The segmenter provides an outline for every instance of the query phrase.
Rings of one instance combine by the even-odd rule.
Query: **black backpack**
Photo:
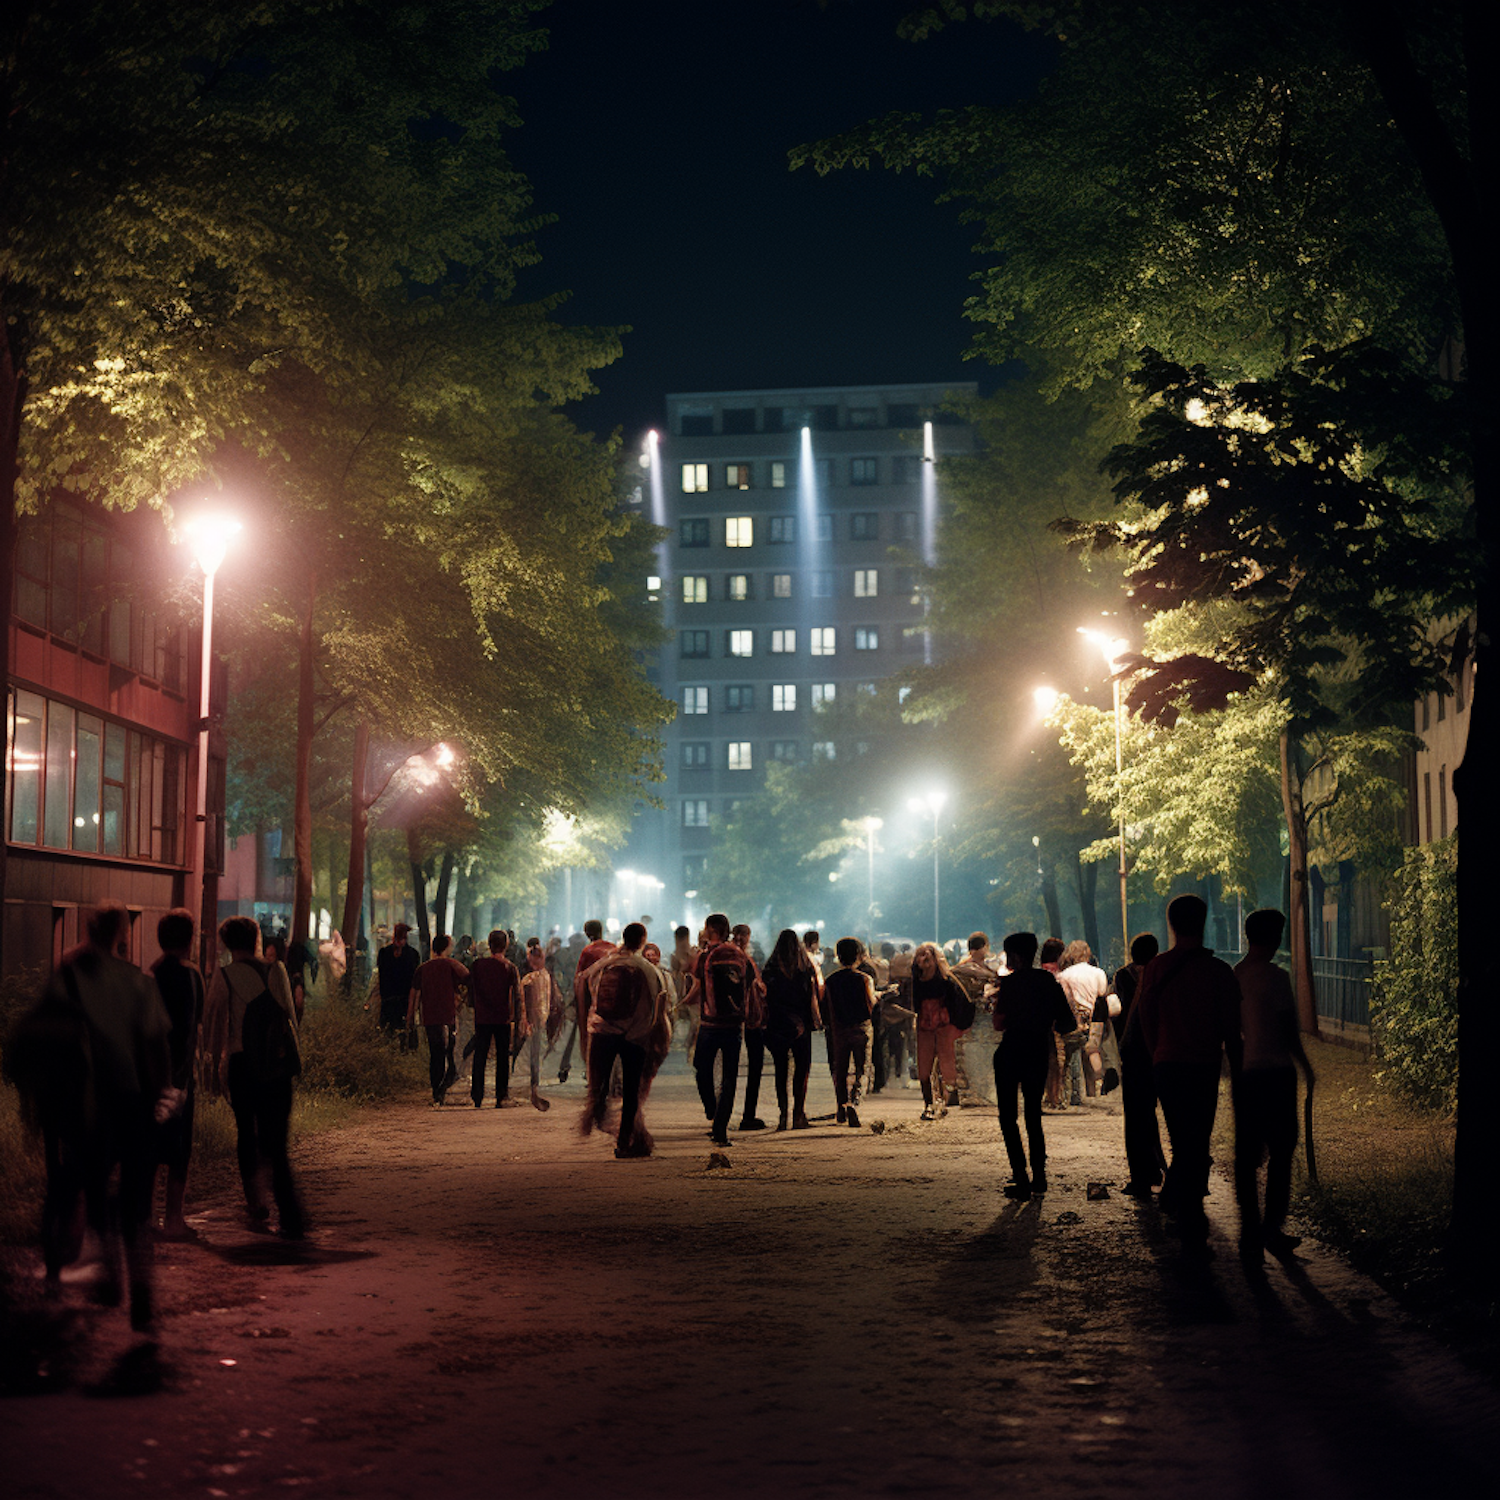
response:
[[[746,1022],[749,1005],[749,962],[745,954],[733,943],[721,942],[708,952],[704,961],[704,996],[702,1004],[702,1020],[707,1023],[721,1025],[738,1025]]]
[[[247,961],[262,980],[261,990],[246,1004],[241,1026],[242,1052],[248,1073],[255,1083],[263,1084],[287,1082],[301,1074],[301,1064],[294,1020],[272,993],[265,982],[269,971],[266,965],[255,961]]]
[[[615,1025],[628,1027],[650,1001],[650,990],[646,975],[634,961],[625,960],[618,962],[608,962],[600,971],[594,988],[594,1011],[600,1018]]]

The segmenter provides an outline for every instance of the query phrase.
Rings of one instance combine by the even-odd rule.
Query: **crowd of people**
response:
[[[1010,1176],[1004,1195],[1022,1203],[1048,1191],[1044,1113],[1077,1107],[1087,1095],[1122,1089],[1124,1192],[1174,1215],[1186,1255],[1209,1256],[1205,1201],[1222,1071],[1232,1078],[1241,1257],[1250,1268],[1297,1245],[1285,1226],[1298,1130],[1296,1069],[1313,1085],[1287,973],[1274,962],[1286,919],[1267,909],[1246,918],[1247,954],[1233,970],[1204,946],[1205,903],[1185,894],[1168,905],[1169,949],[1143,933],[1112,978],[1095,964],[1088,944],[1013,932],[996,955],[978,932],[956,965],[932,942],[872,955],[856,937],[841,937],[826,955],[817,932],[780,931],[768,956],[757,956],[749,927],[713,913],[694,942],[681,926],[666,957],[638,921],[610,942],[596,920],[566,942],[491,931],[484,951],[437,936],[424,962],[400,924],[378,952],[369,1004],[404,1047],[424,1031],[433,1108],[441,1108],[465,1065],[473,1107],[483,1108],[491,1067],[495,1108],[511,1107],[510,1075],[525,1052],[531,1106],[546,1111],[541,1070],[567,1033],[556,1076],[566,1083],[576,1047],[588,1084],[580,1124],[585,1135],[612,1123],[616,1158],[652,1155],[644,1108],[653,1082],[682,1028],[710,1140],[719,1149],[770,1125],[757,1114],[769,1055],[779,1131],[812,1129],[806,1099],[819,1031],[836,1101],[832,1124],[858,1129],[868,1093],[918,1083],[927,1122],[980,1091],[972,1075],[987,1057]],[[251,918],[230,917],[217,933],[226,957],[207,983],[193,961],[194,917],[172,910],[158,922],[160,957],[145,974],[128,960],[129,917],[122,905],[104,904],[89,917],[86,942],[65,956],[7,1042],[6,1065],[43,1140],[47,1178],[42,1224],[44,1279],[54,1289],[88,1225],[104,1251],[103,1301],[128,1301],[132,1326],[149,1332],[153,1321],[152,1240],[196,1238],[183,1213],[198,1088],[226,1095],[235,1120],[239,1172],[250,1225],[297,1241],[307,1230],[287,1147],[305,991]],[[159,1177],[164,1177],[162,1222],[152,1223]],[[743,1058],[745,1105],[732,1135]],[[1158,1105],[1170,1142],[1169,1161],[1158,1131]]]

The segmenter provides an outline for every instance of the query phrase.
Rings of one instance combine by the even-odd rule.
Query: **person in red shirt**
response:
[[[409,1032],[420,1009],[429,1049],[429,1074],[435,1109],[443,1105],[447,1090],[458,1077],[453,1051],[460,992],[468,986],[469,972],[447,954],[453,939],[444,934],[433,940],[433,957],[416,970],[408,1003],[406,1023]]]
[[[616,945],[603,938],[603,924],[595,918],[584,922],[583,934],[590,939],[579,957],[574,975],[573,992],[577,1033],[582,1061],[587,1073],[588,1053],[590,992],[586,980],[587,971],[602,958],[615,950]]]
[[[506,957],[508,933],[496,928],[488,936],[489,956],[478,958],[469,970],[469,987],[475,1022],[473,1067],[470,1093],[475,1108],[482,1108],[487,1060],[492,1042],[496,1051],[495,1108],[503,1108],[508,1097],[511,1029],[518,1016],[519,975],[515,965]]]

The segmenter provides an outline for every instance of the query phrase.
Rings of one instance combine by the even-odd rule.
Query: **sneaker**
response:
[[[1302,1237],[1289,1234],[1280,1230],[1265,1230],[1262,1239],[1265,1249],[1278,1258],[1287,1258],[1302,1242]]]
[[[483,1100],[476,1098],[472,1101],[474,1109],[481,1109],[483,1106]]]
[[[932,1121],[936,1119],[936,1112],[932,1106],[928,1106],[921,1112],[920,1119],[923,1121]]]
[[[1004,1196],[1015,1201],[1022,1202],[1029,1201],[1032,1196],[1032,1189],[1029,1185],[1019,1182],[1013,1182],[1004,1186],[1002,1190]]]
[[[765,1122],[757,1117],[753,1118],[748,1118],[742,1119],[738,1128],[742,1131],[748,1131],[763,1130],[768,1128]]]
[[[727,1147],[732,1145],[733,1143],[726,1135],[722,1136],[711,1134],[709,1138],[714,1145],[721,1147]]]
[[[852,1103],[847,1107],[846,1114],[846,1122],[849,1127],[857,1129],[861,1125],[856,1107]]]
[[[805,1130],[811,1128],[811,1123],[805,1114],[799,1113],[794,1115],[792,1126],[792,1130]]]
[[[558,1075],[558,1084],[566,1084],[570,1075],[570,1068],[562,1068]]]
[[[431,1102],[429,1108],[436,1110],[441,1110],[444,1106],[442,1098],[434,1098]]]

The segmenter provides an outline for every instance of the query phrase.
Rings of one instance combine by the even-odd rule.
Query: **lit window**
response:
[[[851,539],[856,541],[865,540],[877,540],[879,534],[878,513],[853,513],[850,518],[851,528]]]
[[[878,459],[871,457],[857,457],[850,460],[850,485],[872,485],[878,482]]]
[[[875,407],[852,407],[847,410],[847,426],[851,429],[871,429],[879,427],[879,409]]]
[[[836,654],[836,631],[834,627],[815,627],[810,631],[811,645],[811,655],[816,656],[832,656]]]
[[[749,548],[753,543],[753,522],[751,517],[745,516],[725,518],[725,546],[732,548]]]
[[[685,799],[682,806],[683,815],[682,820],[684,827],[701,827],[705,828],[709,826],[709,799],[699,799]]]
[[[728,743],[728,753],[727,768],[732,771],[740,770],[747,771],[752,769],[752,751],[751,742],[743,741]]]
[[[679,540],[682,547],[706,547],[710,545],[710,523],[708,517],[683,519],[680,524]]]
[[[815,760],[834,760],[836,756],[834,743],[830,741],[818,741],[813,744],[813,756]]]
[[[683,742],[681,746],[683,769],[704,769],[708,766],[709,746],[707,742]]]
[[[817,598],[832,598],[834,593],[834,573],[830,570],[815,570],[812,575],[812,597]]]
[[[748,600],[752,597],[751,575],[743,574],[728,575],[727,582],[727,596],[729,600],[741,602]]]
[[[700,493],[709,491],[709,465],[705,463],[684,463],[681,468],[681,488],[684,493]]]
[[[792,575],[788,573],[772,574],[772,594],[774,598],[792,598]]]
[[[732,657],[751,657],[753,653],[753,631],[746,629],[728,631],[728,654]]]
[[[705,686],[692,686],[682,688],[682,711],[685,716],[707,715],[709,711],[709,688]]]
[[[793,740],[773,740],[770,745],[770,758],[776,761],[789,762],[795,762],[797,758],[797,742]]]
[[[725,688],[725,712],[747,712],[754,709],[754,685],[732,685]]]
[[[795,712],[797,705],[797,688],[795,684],[778,684],[773,686],[773,712]]]
[[[726,488],[736,490],[749,490],[751,486],[751,468],[749,464],[727,464],[725,470],[725,482]]]
[[[682,599],[684,604],[702,604],[708,601],[708,579],[706,575],[684,575],[682,579]]]
[[[772,461],[770,465],[770,486],[774,489],[782,489],[787,487],[787,478],[788,464],[784,461]]]
[[[792,516],[771,516],[769,522],[768,541],[773,544],[796,543],[796,518]]]
[[[856,684],[856,691],[863,695],[870,696],[876,696],[878,689],[878,684],[872,681],[866,681]]]
[[[854,644],[857,651],[873,651],[879,649],[879,632],[878,627],[856,627]]]
[[[795,629],[781,629],[771,631],[771,650],[773,654],[790,654],[796,651],[796,639],[797,633]]]
[[[685,658],[707,658],[710,654],[709,630],[684,630],[679,632],[680,655]]]
[[[813,708],[818,708],[834,702],[836,698],[836,683],[814,683],[811,688],[811,700]]]
[[[649,575],[647,581],[648,598],[653,602],[658,601],[663,581],[656,575]]]
[[[858,598],[873,598],[877,596],[878,590],[878,569],[860,569],[855,571],[854,578],[854,595]]]

